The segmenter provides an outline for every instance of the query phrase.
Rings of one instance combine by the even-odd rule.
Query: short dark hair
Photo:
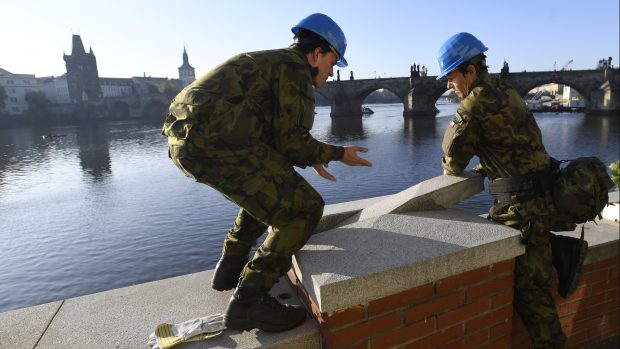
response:
[[[467,67],[472,64],[475,68],[477,74],[484,70],[488,70],[488,66],[486,64],[486,57],[487,56],[482,53],[475,56],[474,57],[458,66],[457,69],[463,74],[467,72]]]
[[[299,50],[304,54],[314,51],[318,46],[325,53],[332,51],[331,45],[324,39],[322,37],[311,31],[301,28],[298,32],[294,37],[293,47]]]

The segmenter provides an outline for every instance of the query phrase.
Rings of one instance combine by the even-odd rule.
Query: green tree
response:
[[[48,113],[51,102],[43,92],[39,91],[30,92],[26,93],[25,98],[28,105],[28,112],[34,115],[42,115]]]
[[[616,161],[610,164],[609,168],[611,169],[612,175],[611,177],[616,186],[616,190],[620,190],[620,160],[616,160]]]
[[[4,109],[6,106],[6,101],[8,98],[6,91],[3,86],[0,85],[0,110]]]

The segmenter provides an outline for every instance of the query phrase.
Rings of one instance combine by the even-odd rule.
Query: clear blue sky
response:
[[[0,67],[14,73],[57,76],[66,72],[62,54],[71,52],[71,34],[80,34],[86,49],[92,47],[97,58],[100,77],[116,77],[147,76],[176,78],[182,61],[183,46],[187,48],[190,63],[199,76],[236,53],[289,46],[292,38],[291,27],[308,14],[322,12],[333,18],[343,29],[348,39],[347,58],[350,67],[341,68],[341,78],[348,78],[352,69],[356,78],[408,76],[410,65],[414,63],[427,66],[430,76],[438,73],[436,54],[443,41],[457,32],[467,31],[477,36],[489,49],[487,62],[492,72],[498,72],[506,58],[512,72],[553,70],[555,61],[558,69],[572,59],[571,69],[593,69],[600,59],[611,56],[613,66],[620,66],[619,47],[619,0],[562,1],[502,0],[479,0],[473,1],[451,0],[434,1],[404,0],[344,0],[316,1],[234,0],[173,1],[155,0],[58,0],[54,1],[32,0],[27,1],[3,1],[0,7],[1,18]]]

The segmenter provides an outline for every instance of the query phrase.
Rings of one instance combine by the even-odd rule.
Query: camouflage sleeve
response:
[[[276,92],[279,102],[279,112],[274,125],[275,129],[275,138],[276,149],[287,157],[295,166],[304,167],[322,163],[327,163],[333,160],[341,160],[345,148],[324,143],[317,140],[310,134],[314,118],[314,91],[306,75],[295,69],[290,65],[286,64],[281,67],[279,85]]]
[[[442,159],[442,166],[447,174],[458,174],[462,172],[469,163],[471,159],[475,154],[476,146],[479,140],[480,127],[478,121],[472,117],[466,108],[460,107],[457,111],[454,118],[448,126],[446,130],[442,144],[444,155]]]

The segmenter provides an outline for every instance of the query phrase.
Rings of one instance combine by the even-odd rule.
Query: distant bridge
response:
[[[446,79],[436,80],[436,76],[419,77],[383,78],[352,80],[330,81],[314,91],[329,101],[331,108],[331,117],[338,117],[361,116],[362,103],[369,94],[380,89],[387,89],[396,95],[402,102],[404,106],[403,116],[434,116],[437,112],[435,104],[442,94],[447,91],[447,84]],[[581,70],[534,72],[508,73],[505,79],[524,97],[531,89],[551,83],[557,83],[567,85],[575,89],[585,98],[586,113],[602,113],[607,114],[620,113],[620,69],[598,69],[596,70]],[[490,74],[495,77],[500,74]]]

